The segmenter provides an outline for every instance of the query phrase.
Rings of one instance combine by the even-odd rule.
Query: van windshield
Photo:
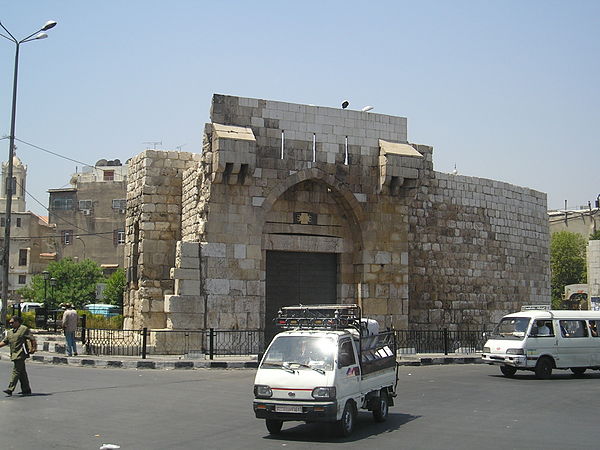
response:
[[[492,333],[491,337],[495,339],[523,340],[525,336],[531,318],[526,317],[522,318],[516,317],[510,318],[503,318]]]
[[[312,369],[318,371],[329,371],[333,370],[334,357],[336,353],[337,349],[333,338],[328,338],[312,336],[280,336],[275,339],[265,355],[260,368],[269,369],[282,369],[286,370],[307,369]]]

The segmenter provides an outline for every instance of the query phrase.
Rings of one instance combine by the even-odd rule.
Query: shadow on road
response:
[[[527,371],[520,371],[512,377],[506,377],[501,374],[489,374],[488,376],[492,378],[504,379],[508,381],[514,380],[531,381],[536,381],[541,382],[545,381],[560,380],[566,381],[571,380],[584,380],[586,379],[591,380],[600,378],[600,373],[587,372],[580,375],[576,375],[567,370],[568,371],[554,371],[553,372],[549,380],[541,380],[537,378],[533,372]]]
[[[284,422],[283,428],[281,434],[264,436],[265,439],[283,441],[332,443],[351,442],[358,441],[362,439],[397,430],[403,425],[421,417],[409,414],[395,413],[390,412],[387,420],[383,423],[376,423],[370,413],[362,412],[358,414],[353,433],[350,437],[344,438],[337,437],[333,429],[332,424],[316,423],[312,423],[308,424],[295,422]]]

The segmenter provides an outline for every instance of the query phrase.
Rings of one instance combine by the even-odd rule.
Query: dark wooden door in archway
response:
[[[265,335],[267,344],[276,333],[273,321],[281,307],[302,304],[310,305],[315,304],[337,303],[337,254],[330,253],[289,252],[277,251],[267,251],[266,260],[266,302]]]

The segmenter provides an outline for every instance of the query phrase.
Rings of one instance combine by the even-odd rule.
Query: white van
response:
[[[502,373],[508,377],[513,377],[518,370],[534,371],[538,379],[549,379],[553,369],[569,369],[576,375],[582,375],[587,369],[600,370],[600,337],[598,331],[600,327],[600,312],[590,311],[550,310],[548,306],[524,306],[521,312],[510,314],[503,317],[484,345],[482,357],[483,361],[489,364],[499,365]]]
[[[43,307],[43,303],[33,302],[21,302],[20,305],[21,312],[29,312]]]

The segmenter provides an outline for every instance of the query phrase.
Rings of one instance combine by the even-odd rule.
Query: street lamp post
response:
[[[44,281],[44,305],[47,309],[47,288],[48,280],[50,279],[50,275],[48,271],[43,271],[42,273]]]
[[[53,307],[54,309],[55,307],[55,288],[57,284],[57,279],[53,277],[49,279],[50,285],[50,297]]]
[[[26,37],[20,40],[16,39],[0,21],[0,26],[8,35],[0,33],[0,36],[13,42],[16,46],[15,53],[12,103],[10,132],[9,141],[9,154],[8,161],[7,180],[5,188],[6,196],[6,208],[5,223],[4,246],[2,256],[2,308],[0,318],[0,323],[5,324],[8,304],[9,263],[10,247],[11,219],[11,214],[13,190],[13,165],[15,133],[18,69],[20,45],[30,41],[47,38],[46,31],[56,26],[57,21],[48,21],[43,27]]]

